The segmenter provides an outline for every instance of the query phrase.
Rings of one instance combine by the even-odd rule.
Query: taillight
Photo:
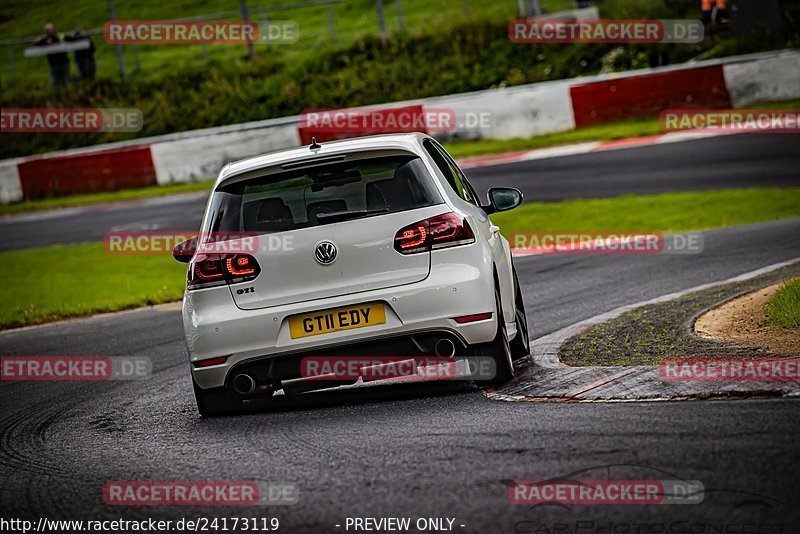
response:
[[[428,227],[428,221],[424,220],[409,226],[404,227],[397,232],[395,238],[395,248],[399,253],[408,254],[425,251],[429,250]]]
[[[252,256],[245,255],[228,256],[225,261],[225,270],[234,278],[246,277],[255,274],[258,269],[258,265],[256,261]]]
[[[395,250],[403,254],[409,254],[467,244],[475,242],[475,236],[467,221],[455,213],[450,212],[417,222],[402,228],[396,233],[394,243]]]
[[[451,212],[428,219],[429,223],[429,229],[432,249],[443,248],[454,246],[467,244],[475,242],[475,238],[474,234],[466,220]]]
[[[204,255],[198,254],[189,266],[187,289],[193,289],[206,288],[249,281],[255,279],[260,272],[260,267],[254,257],[244,254]]]

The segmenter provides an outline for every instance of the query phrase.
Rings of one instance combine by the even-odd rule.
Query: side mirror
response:
[[[499,187],[488,189],[489,206],[482,206],[483,210],[488,214],[510,210],[520,205],[522,201],[523,197],[522,193],[515,188]]]
[[[189,263],[194,256],[197,248],[197,237],[193,237],[178,244],[173,248],[172,254],[175,260],[184,263]]]

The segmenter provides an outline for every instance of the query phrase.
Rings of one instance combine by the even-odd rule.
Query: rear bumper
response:
[[[489,319],[463,324],[457,323],[453,318],[494,310],[494,284],[490,266],[487,274],[465,262],[449,262],[457,249],[435,252],[437,265],[425,280],[401,286],[257,310],[241,310],[235,306],[229,293],[226,299],[217,289],[186,292],[183,305],[183,320],[191,362],[223,356],[228,357],[225,363],[201,368],[191,368],[197,386],[203,389],[220,387],[226,384],[232,368],[243,364],[307,353],[332,352],[368,342],[384,342],[391,348],[391,340],[429,332],[449,333],[467,346],[491,341],[496,333],[496,313]],[[386,312],[386,324],[348,330],[299,339],[291,339],[287,317],[297,314],[367,302],[383,302]],[[462,254],[472,247],[459,247]]]
[[[363,362],[382,363],[400,362],[407,357],[425,357],[421,362],[441,361],[426,358],[436,354],[437,343],[444,339],[451,341],[458,352],[467,348],[467,343],[454,332],[444,331],[426,331],[409,334],[397,335],[368,341],[314,351],[284,355],[277,355],[245,360],[229,367],[224,385],[233,392],[232,382],[236,376],[242,373],[249,375],[260,385],[279,385],[284,392],[290,394],[356,383],[357,377],[345,375],[332,380],[318,378],[318,372],[312,372],[326,361],[331,365],[342,364],[350,359],[353,363],[360,362],[358,368]],[[440,354],[446,358],[453,353]]]

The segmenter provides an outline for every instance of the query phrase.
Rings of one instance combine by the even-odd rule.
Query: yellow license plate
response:
[[[295,316],[289,318],[290,335],[293,339],[339,331],[384,324],[386,320],[384,305],[380,303],[367,304],[331,309],[317,312],[313,312]]]

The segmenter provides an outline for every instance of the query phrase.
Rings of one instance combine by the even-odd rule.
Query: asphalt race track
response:
[[[800,186],[800,144],[794,134],[746,134],[599,152],[467,169],[466,173],[478,193],[499,185],[519,188],[525,195],[525,201],[607,197],[629,194],[649,194],[661,192],[771,186]],[[46,213],[32,213],[0,218],[0,251],[13,249],[102,240],[107,232],[153,230],[198,231],[207,194],[199,193],[187,195],[50,211]]]
[[[800,498],[797,493],[800,405],[796,399],[635,403],[514,403],[490,400],[470,383],[381,385],[283,398],[256,413],[220,419],[201,419],[196,413],[176,305],[64,322],[0,334],[0,354],[146,356],[154,362],[153,374],[148,380],[74,383],[0,382],[0,495],[5,517],[82,519],[117,518],[278,517],[284,532],[343,532],[346,517],[454,517],[454,532],[544,533],[799,532]],[[621,305],[712,282],[800,256],[800,218],[704,232],[705,250],[696,255],[518,257],[516,261],[534,338]],[[679,479],[700,481],[705,489],[704,501],[695,505],[613,506],[525,506],[510,504],[506,488],[508,481],[569,476],[586,479]],[[300,502],[291,506],[234,508],[110,507],[103,504],[102,485],[114,480],[248,480],[296,483]],[[536,162],[528,170],[574,162],[574,177],[597,173],[597,182],[608,184],[595,196],[637,191],[641,181],[670,173],[668,168],[654,168],[652,151],[703,153],[679,144]],[[727,185],[716,177],[707,186],[778,185],[766,171],[743,181],[737,170],[745,145],[727,148],[731,156]],[[797,184],[800,153],[794,148],[794,164],[782,161],[782,185]],[[671,168],[684,180],[704,174],[677,160]],[[565,185],[566,196],[593,196],[584,181]],[[517,164],[484,169],[522,180]],[[759,145],[752,150],[768,161],[770,151]],[[622,167],[617,173],[610,159],[617,157]]]

